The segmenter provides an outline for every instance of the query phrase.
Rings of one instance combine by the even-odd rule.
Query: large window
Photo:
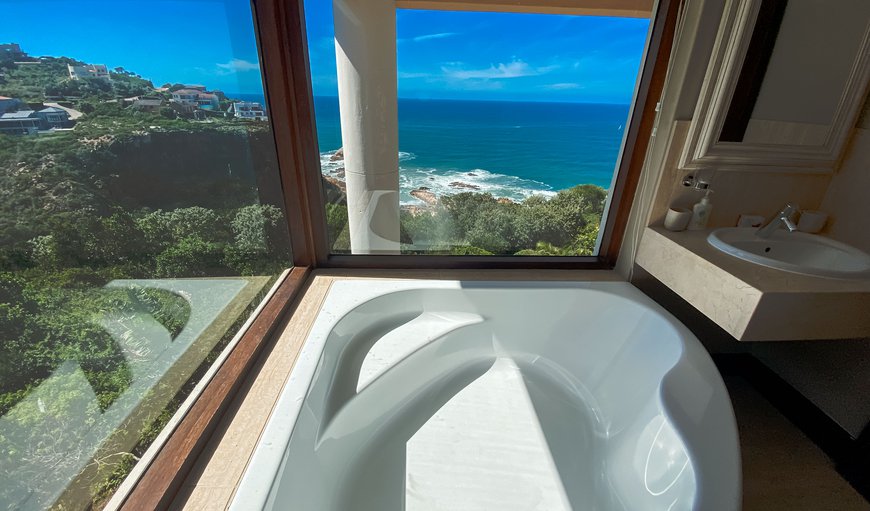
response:
[[[493,12],[437,11],[381,8],[352,1],[337,2],[342,7],[332,12],[333,2],[305,2],[313,89],[331,253],[556,256],[596,256],[625,144],[643,56],[651,28],[649,16],[634,11],[617,17]]]
[[[99,509],[237,333],[283,270],[292,265],[275,145],[264,94],[249,2],[238,0],[139,1],[0,1],[3,13],[0,47],[0,482],[0,509]]]

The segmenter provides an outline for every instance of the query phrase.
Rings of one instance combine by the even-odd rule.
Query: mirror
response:
[[[681,166],[688,169],[714,167],[718,170],[775,170],[824,173],[833,171],[865,98],[870,77],[870,3],[866,0],[838,0],[834,5],[828,0],[728,0],[681,159]]]

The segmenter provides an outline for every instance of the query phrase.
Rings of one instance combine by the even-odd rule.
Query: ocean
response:
[[[629,105],[567,103],[469,101],[398,99],[401,204],[422,204],[408,193],[419,186],[427,187],[438,196],[465,190],[451,187],[451,183],[459,182],[474,186],[479,191],[518,201],[534,194],[552,195],[560,190],[581,184],[593,184],[606,188],[610,187],[629,111]],[[328,176],[343,166],[342,162],[330,162],[329,158],[341,145],[338,99],[334,97],[315,97],[315,110],[322,171]]]

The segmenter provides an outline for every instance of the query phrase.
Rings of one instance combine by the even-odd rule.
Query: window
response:
[[[439,111],[416,112],[407,80],[422,79],[400,40],[422,38],[444,61],[444,68],[476,81],[482,72],[527,75],[530,57],[500,57],[489,66],[453,66],[467,51],[445,46],[451,31],[449,16],[432,32],[412,32],[405,21],[442,14],[410,9],[467,8],[476,2],[515,11],[645,18],[652,11],[644,0],[633,0],[635,12],[606,8],[607,0],[589,0],[548,10],[546,1],[528,0],[530,10],[512,2],[365,1],[367,15],[389,21],[380,32],[339,30],[340,37],[382,37],[394,51],[377,60],[387,81],[380,100],[363,103],[383,109],[392,102],[396,116],[367,116],[376,129],[358,130],[375,141],[357,145],[395,163],[361,176],[370,183],[349,216],[339,168],[355,160],[340,117],[354,105],[322,98],[323,87],[337,88],[337,79],[317,73],[320,63],[337,66],[332,13],[311,8],[305,19],[301,0],[161,0],[149,2],[47,1],[3,2],[4,14],[17,23],[4,25],[0,54],[0,474],[0,506],[25,509],[101,507],[141,457],[143,462],[163,445],[133,489],[124,508],[166,507],[251,365],[312,266],[549,267],[605,266],[617,252],[624,208],[613,205],[633,190],[625,169],[638,167],[652,122],[650,101],[661,89],[668,31],[675,27],[676,8],[657,11],[633,105],[619,136],[607,138],[620,169],[603,204],[598,257],[578,257],[557,239],[549,245],[508,243],[497,222],[484,222],[476,231],[491,230],[502,246],[489,250],[453,218],[464,211],[475,224],[480,211],[456,207],[431,214],[410,191],[441,193],[470,190],[469,206],[546,209],[562,185],[499,171],[499,158],[517,165],[516,156],[476,150],[454,169],[467,179],[512,176],[516,196],[497,190],[489,200],[463,180],[441,180],[441,190],[403,183],[439,155],[416,147],[433,115],[452,131],[468,121],[481,122],[447,96]],[[487,115],[505,125],[526,127],[515,116],[545,111],[577,121],[570,108],[535,102],[496,106]],[[581,210],[582,223],[563,229],[558,217],[526,215],[545,228],[592,240],[597,217]],[[455,141],[480,146],[486,133],[471,123]],[[32,27],[43,26],[47,15],[65,21],[48,36]],[[554,80],[549,91],[562,102],[573,87]],[[368,238],[367,245],[353,245],[354,232]],[[543,76],[548,64],[533,64],[535,74]],[[396,33],[396,4],[404,11]],[[485,216],[515,222],[514,215],[494,215]],[[81,27],[100,27],[81,38]],[[334,151],[348,149],[344,164]],[[552,150],[534,160],[560,156]],[[512,257],[525,250],[538,256]],[[578,173],[576,183],[590,181]]]
[[[0,509],[99,509],[228,345],[285,269],[293,264],[272,128],[264,96],[250,3],[238,0],[174,0],[118,3],[99,0],[47,1],[5,2],[3,37],[13,44],[0,44],[0,431]],[[41,31],[48,19],[65,21]],[[98,27],[82,38],[81,26]]]
[[[567,14],[449,11],[434,11],[342,2],[337,13],[331,10],[332,2],[306,1],[307,29],[329,244],[332,254],[367,254],[527,256],[599,256],[603,229],[611,202],[631,123],[640,121],[631,108],[638,87],[641,64],[651,30],[650,11],[607,11],[611,16],[591,15],[585,10]]]

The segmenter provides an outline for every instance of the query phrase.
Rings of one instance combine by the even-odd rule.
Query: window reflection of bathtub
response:
[[[0,419],[0,477],[3,481],[3,489],[0,493],[0,509],[42,510],[60,502],[74,509],[86,507],[92,496],[94,482],[114,470],[117,462],[138,443],[141,429],[157,418],[270,278],[264,277],[207,279],[115,280],[106,285],[106,289],[138,289],[161,290],[183,298],[190,309],[183,326],[175,335],[145,310],[108,311],[98,315],[100,325],[108,331],[123,354],[132,380],[126,389],[103,410],[95,392],[78,362],[70,360],[62,364]]]
[[[448,509],[549,510],[590,509],[664,511],[699,509],[706,511],[739,509],[741,493],[740,457],[736,426],[727,392],[706,351],[685,327],[628,283],[504,283],[359,280],[334,283],[243,476],[232,509],[270,509],[383,511]]]

